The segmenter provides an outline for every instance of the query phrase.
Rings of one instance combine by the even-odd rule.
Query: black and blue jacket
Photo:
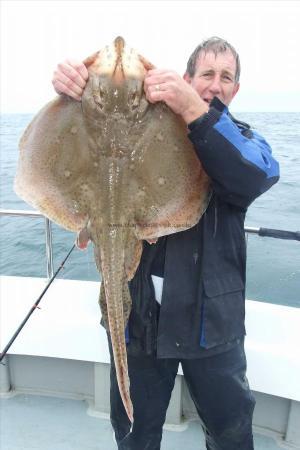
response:
[[[133,303],[128,329],[129,339],[127,350],[130,355],[155,354],[159,357],[170,358],[198,358],[215,352],[222,351],[244,337],[246,253],[244,226],[245,215],[248,207],[257,197],[269,189],[279,178],[279,165],[272,156],[270,147],[264,139],[246,124],[235,120],[229,113],[227,107],[216,97],[210,105],[209,112],[189,125],[189,137],[206,172],[211,179],[213,194],[208,207],[198,224],[189,230],[160,238],[156,244],[149,245],[145,242],[141,261],[135,276],[129,285]],[[151,278],[152,273],[163,276],[164,282],[161,308],[155,300],[153,284]]]

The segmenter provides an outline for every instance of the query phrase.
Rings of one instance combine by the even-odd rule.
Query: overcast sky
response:
[[[240,54],[242,66],[241,89],[232,105],[232,111],[300,111],[300,1],[294,1],[171,1],[118,1],[44,0],[28,1],[1,0],[1,112],[35,112],[54,96],[51,82],[52,74],[58,62],[68,57],[83,59],[109,43],[118,35],[122,35],[128,43],[158,67],[174,69],[183,75],[188,57],[197,44],[205,38],[215,35],[221,36],[231,42]]]

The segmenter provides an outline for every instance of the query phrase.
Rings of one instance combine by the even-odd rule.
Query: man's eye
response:
[[[228,75],[224,75],[223,78],[224,80],[232,82],[230,81],[233,81],[232,77]]]

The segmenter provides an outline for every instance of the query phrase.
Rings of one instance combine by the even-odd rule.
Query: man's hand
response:
[[[188,124],[208,111],[209,108],[207,103],[202,100],[198,94],[180,75],[173,71],[157,69],[149,70],[145,78],[144,85],[147,100],[152,103],[159,101],[163,101],[177,114],[181,115],[185,122]]]
[[[88,73],[87,69],[83,63],[78,61],[69,59],[62,63],[58,64],[57,68],[54,72],[52,81],[55,91],[59,94],[65,94],[81,102],[81,97],[88,78]]]

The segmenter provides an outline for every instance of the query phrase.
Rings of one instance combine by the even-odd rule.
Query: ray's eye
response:
[[[96,89],[93,90],[93,97],[96,104],[102,109],[104,108],[105,96],[105,91],[104,87],[100,84],[99,85]]]
[[[136,109],[139,105],[139,98],[138,93],[135,89],[135,91],[131,91],[129,94],[129,103],[132,109]]]
[[[99,97],[101,101],[101,103],[104,103],[106,96],[106,91],[103,85],[101,83],[99,86]]]

